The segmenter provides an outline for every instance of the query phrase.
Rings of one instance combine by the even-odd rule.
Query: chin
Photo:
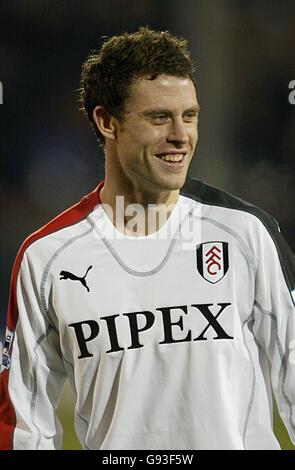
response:
[[[187,175],[183,175],[176,175],[171,178],[171,177],[161,181],[161,183],[159,183],[159,189],[160,187],[162,191],[171,191],[181,189],[185,183]]]

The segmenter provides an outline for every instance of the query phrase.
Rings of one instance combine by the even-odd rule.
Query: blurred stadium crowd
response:
[[[2,5],[0,15],[0,80],[3,86],[3,102],[0,106],[0,200],[1,222],[0,265],[0,330],[4,328],[8,295],[10,270],[18,248],[26,236],[92,189],[103,176],[103,156],[77,100],[81,65],[91,49],[97,48],[102,36],[133,30],[147,24],[156,29],[169,30],[188,39],[197,70],[196,77],[201,108],[198,146],[190,174],[258,205],[277,218],[289,244],[295,251],[295,107],[288,102],[288,83],[295,78],[295,0],[269,1],[215,0],[148,0],[93,0],[83,1],[39,0],[13,0]]]

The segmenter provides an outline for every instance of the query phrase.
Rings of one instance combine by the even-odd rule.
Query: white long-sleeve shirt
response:
[[[167,221],[157,233],[144,237],[129,237],[121,234],[114,228],[99,199],[101,184],[89,195],[29,237],[20,249],[13,269],[0,386],[0,449],[57,449],[61,447],[62,431],[55,413],[64,381],[68,376],[76,397],[75,416],[76,433],[84,449],[278,449],[279,445],[272,429],[272,390],[276,398],[280,414],[291,438],[295,444],[295,260],[275,221],[261,210],[233,196],[195,180],[187,180],[175,207]]]

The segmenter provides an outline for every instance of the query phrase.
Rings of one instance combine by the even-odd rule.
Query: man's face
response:
[[[135,190],[142,190],[150,192],[169,191],[181,188],[185,181],[189,165],[192,159],[198,137],[197,123],[199,107],[194,84],[189,78],[183,78],[167,75],[161,75],[153,80],[142,78],[131,86],[130,95],[126,103],[124,118],[118,129],[116,139],[118,171],[132,184]]]

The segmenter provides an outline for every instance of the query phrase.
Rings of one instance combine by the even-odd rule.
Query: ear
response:
[[[107,112],[103,106],[96,106],[93,111],[93,119],[97,127],[100,132],[106,139],[110,139],[115,140],[117,135],[117,123],[116,119]]]

